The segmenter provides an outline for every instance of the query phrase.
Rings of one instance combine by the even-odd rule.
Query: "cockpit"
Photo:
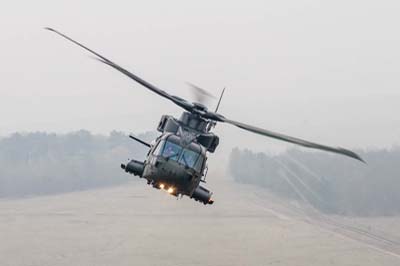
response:
[[[204,156],[202,153],[202,147],[198,144],[192,143],[186,146],[182,146],[180,143],[180,139],[177,136],[171,135],[165,139],[161,140],[154,151],[153,154],[157,156],[161,156],[169,160],[177,161],[179,163],[189,168],[191,168],[199,172],[201,171],[204,161]]]

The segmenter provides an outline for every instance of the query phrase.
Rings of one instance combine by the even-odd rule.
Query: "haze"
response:
[[[398,1],[297,1],[293,0],[273,1],[92,1],[4,1],[0,9],[0,209],[0,265],[363,265],[398,265],[400,257],[399,214],[400,107],[399,102],[400,38],[398,31],[400,8]],[[249,133],[228,125],[217,125],[216,132],[222,140],[217,152],[209,155],[206,187],[212,191],[215,205],[203,206],[186,197],[179,201],[164,192],[146,185],[146,181],[123,172],[119,165],[132,159],[143,160],[147,149],[127,137],[129,131],[149,142],[155,138],[155,129],[162,114],[179,116],[182,110],[112,69],[97,62],[85,51],[48,31],[43,27],[53,27],[94,49],[162,89],[190,100],[191,96],[185,82],[191,82],[218,96],[224,86],[228,88],[219,111],[229,118],[320,143],[354,149],[367,161],[368,165],[334,154],[315,153],[301,148],[276,154],[294,146]],[[215,100],[208,107],[215,108]]]
[[[199,2],[173,1],[47,1],[7,1],[0,10],[1,47],[0,52],[0,135],[4,136],[16,131],[35,131],[66,132],[83,128],[100,133],[107,133],[115,129],[125,131],[141,132],[154,129],[161,115],[165,113],[179,115],[181,110],[118,73],[91,59],[88,54],[55,35],[42,29],[47,26],[54,27],[100,52],[168,92],[190,98],[185,81],[189,81],[207,89],[217,96],[225,85],[227,89],[220,111],[228,117],[303,138],[350,148],[385,147],[400,143],[399,99],[400,39],[398,32],[400,4],[396,1],[247,1],[243,2],[223,1],[203,1]],[[260,150],[277,149],[287,145],[248,134],[224,125],[217,130],[224,135],[224,143],[230,143],[238,138],[242,139],[238,145]]]

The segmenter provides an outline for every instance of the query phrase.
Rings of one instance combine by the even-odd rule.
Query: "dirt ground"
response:
[[[23,199],[14,199],[0,200],[0,265],[56,266],[61,265],[214,265],[303,265],[308,266],[319,265],[400,265],[400,255],[348,234],[343,233],[333,227],[321,226],[296,208],[295,204],[285,206],[280,200],[271,196],[264,190],[256,187],[237,184],[226,179],[216,179],[206,184],[214,191],[216,203],[212,206],[204,206],[187,198],[177,200],[163,192],[151,188],[142,180],[118,187]],[[390,224],[390,233],[400,229],[400,219],[396,218],[358,220],[365,225],[378,226],[380,231],[386,226],[381,223]]]

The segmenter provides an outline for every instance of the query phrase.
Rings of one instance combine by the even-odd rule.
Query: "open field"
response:
[[[400,232],[400,218],[344,219],[336,217],[313,217],[311,211],[295,204],[280,201],[259,188],[245,185],[239,185],[227,179],[214,177],[208,185],[215,193],[215,205],[206,207],[186,198],[178,201],[166,194],[146,186],[144,182],[133,182],[125,186],[24,199],[11,200],[0,200],[0,265],[35,265],[39,266],[74,265],[253,265],[400,265],[400,257],[395,232]],[[362,236],[356,232],[327,223],[323,219],[331,219],[339,224],[362,226],[375,234],[393,237],[393,243],[384,244],[368,236]]]

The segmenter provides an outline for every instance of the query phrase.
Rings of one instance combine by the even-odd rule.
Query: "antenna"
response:
[[[225,86],[224,89],[223,89],[221,94],[216,108],[215,113],[218,111],[221,101],[225,91]]]
[[[217,106],[215,110],[215,112],[216,114],[218,110],[223,96],[226,88],[224,87],[220,96]],[[215,121],[211,121],[208,126],[207,129],[207,131],[209,131],[216,126],[217,123]]]

